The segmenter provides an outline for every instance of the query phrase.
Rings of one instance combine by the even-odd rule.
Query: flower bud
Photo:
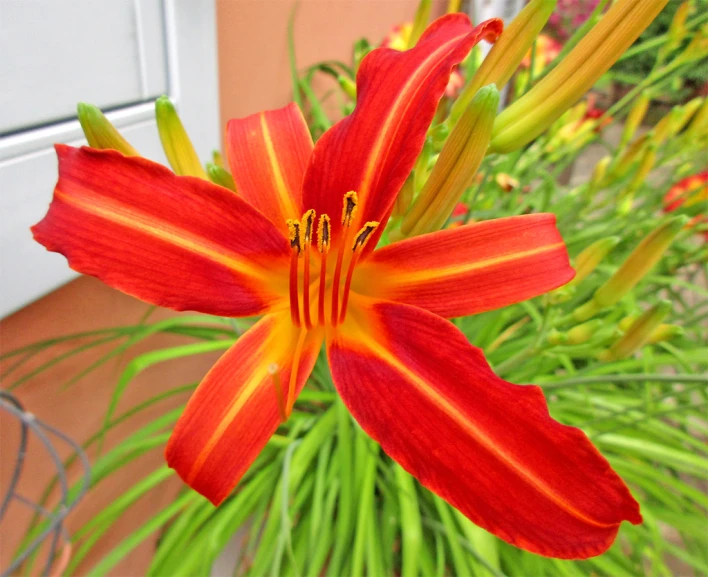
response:
[[[652,307],[646,311],[637,319],[632,324],[621,338],[617,341],[607,350],[600,354],[601,360],[615,360],[625,358],[631,355],[644,345],[650,338],[653,331],[660,325],[671,309],[671,303],[668,301],[661,301],[660,303]]]
[[[581,98],[616,61],[667,4],[668,0],[618,0],[585,37],[579,42],[562,62],[526,94],[501,113],[495,122],[490,152],[507,153],[524,146],[543,132],[566,110]]]
[[[681,111],[679,107],[675,107],[658,122],[652,131],[651,141],[658,145],[662,145],[671,135],[671,127],[676,125],[681,115]]]
[[[615,248],[620,241],[619,237],[614,236],[601,239],[593,243],[585,249],[576,257],[574,267],[577,275],[565,286],[574,286],[579,284],[593,272],[598,265],[602,262],[609,252]]]
[[[451,133],[441,152],[432,172],[411,209],[406,215],[401,225],[401,231],[404,237],[439,230],[450,216],[462,194],[472,183],[475,175],[485,155],[491,131],[499,102],[499,93],[494,85],[481,88]]]
[[[223,157],[220,151],[216,150],[212,150],[212,164],[223,168],[225,167]]]
[[[593,170],[592,175],[588,183],[586,194],[589,199],[595,192],[605,186],[607,170],[612,161],[612,157],[608,155],[598,161]]]
[[[634,196],[636,192],[640,188],[655,165],[657,145],[655,143],[651,143],[646,147],[638,168],[625,190],[621,194],[619,198],[620,203],[618,207],[620,214],[628,214],[631,210]]]
[[[657,328],[652,331],[646,344],[653,344],[673,339],[678,336],[682,336],[685,334],[685,330],[681,326],[670,324],[660,324]]]
[[[684,1],[678,8],[675,13],[669,28],[668,35],[668,40],[666,44],[666,51],[669,52],[675,50],[680,45],[686,34],[686,28],[685,24],[690,10],[691,1]]]
[[[634,167],[637,161],[643,156],[652,136],[652,133],[647,133],[632,143],[628,149],[620,156],[612,170],[612,177],[616,179],[620,179],[626,176]]]
[[[116,150],[127,156],[139,156],[139,153],[130,145],[97,107],[86,103],[79,103],[77,106],[77,115],[82,129],[90,147],[97,149],[111,149]]]
[[[224,168],[212,163],[207,163],[207,174],[210,181],[216,184],[236,192],[236,186],[232,175]]]
[[[704,24],[695,34],[692,40],[683,52],[674,60],[673,64],[677,66],[704,59],[708,56],[708,24]]]
[[[688,217],[682,215],[671,218],[644,238],[610,279],[597,289],[591,300],[574,311],[573,318],[579,321],[587,320],[604,308],[614,305],[633,289],[636,284],[648,273],[661,258],[688,220]]]
[[[168,161],[176,174],[182,176],[192,176],[207,179],[207,175],[172,103],[167,96],[161,96],[155,101],[156,118],[160,139]]]
[[[337,80],[344,93],[352,99],[356,101],[357,94],[356,85],[354,81],[350,78],[346,76],[342,75],[338,75]]]
[[[625,147],[631,140],[644,119],[650,103],[652,99],[651,98],[648,91],[645,91],[637,100],[629,113],[625,122],[620,144],[621,149]]]
[[[408,48],[412,48],[416,44],[427,27],[430,17],[432,5],[432,0],[420,0],[414,19],[413,24],[408,42]]]
[[[571,329],[567,332],[567,338],[566,340],[567,344],[571,344],[575,345],[582,344],[590,340],[604,324],[604,321],[600,319],[594,319],[576,326]]]
[[[448,0],[447,13],[455,13],[460,11],[461,4],[461,0]]]
[[[699,142],[708,137],[708,97],[706,97],[699,108],[696,112],[691,120],[689,125],[684,134],[685,137],[688,142]]]
[[[698,96],[679,108],[679,113],[672,121],[669,127],[669,136],[673,136],[681,132],[681,131],[691,120],[701,107],[705,99]]]
[[[417,159],[416,160],[413,171],[414,180],[413,182],[415,191],[421,190],[425,182],[427,181],[430,170],[431,159],[433,156],[433,152],[434,146],[431,138],[427,137],[425,142]]]
[[[518,67],[527,52],[548,20],[556,5],[557,0],[531,0],[503,31],[471,80],[462,92],[453,106],[450,113],[449,121],[452,125],[460,118],[480,88],[493,83],[500,89],[507,83]]]
[[[393,217],[400,217],[404,216],[410,207],[413,200],[414,192],[414,178],[412,173],[406,180],[398,194],[395,201],[393,212]]]

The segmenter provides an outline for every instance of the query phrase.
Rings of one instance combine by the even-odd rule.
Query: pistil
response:
[[[341,278],[341,271],[345,247],[348,241],[350,227],[355,217],[358,203],[357,193],[353,190],[345,194],[343,200],[342,220],[343,232],[343,236],[340,241],[332,288],[331,319],[332,326],[336,326],[339,316],[339,286]]]

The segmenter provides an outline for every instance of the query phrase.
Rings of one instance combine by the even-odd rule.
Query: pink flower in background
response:
[[[568,39],[576,29],[584,24],[598,4],[600,0],[558,0],[556,9],[549,19],[547,28],[555,38],[563,41]]]

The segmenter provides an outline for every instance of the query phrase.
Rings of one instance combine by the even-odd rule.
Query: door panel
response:
[[[114,108],[156,97],[167,91],[167,76],[165,52],[164,22],[160,0],[114,0],[99,2],[92,0],[26,0],[0,3],[0,84],[0,134],[70,118],[74,115],[76,103],[83,100],[104,108]]]
[[[45,215],[58,174],[53,144],[59,142],[80,146],[86,143],[75,115],[76,102],[83,101],[115,109],[106,115],[143,156],[165,164],[154,119],[153,97],[166,92],[175,104],[203,162],[219,144],[215,8],[212,0],[29,0],[0,2],[0,124],[12,132],[0,137],[0,319],[77,276],[61,255],[51,253],[32,240],[29,228]],[[13,73],[18,82],[9,86],[6,80]]]

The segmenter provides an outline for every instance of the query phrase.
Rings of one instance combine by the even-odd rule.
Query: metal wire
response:
[[[64,541],[65,547],[69,546],[70,538],[63,524],[68,514],[82,499],[89,487],[91,478],[90,464],[86,455],[78,444],[61,432],[36,418],[32,413],[25,411],[22,405],[16,397],[7,391],[0,391],[0,408],[16,418],[20,427],[20,442],[11,479],[7,490],[0,503],[0,524],[10,504],[13,500],[31,508],[44,518],[46,525],[40,534],[27,545],[13,560],[10,565],[0,576],[7,577],[13,574],[22,563],[39,549],[51,534],[50,546],[45,566],[42,575],[48,575],[56,557],[60,539]],[[27,450],[28,439],[30,432],[37,437],[47,451],[56,470],[61,493],[60,503],[51,511],[23,496],[17,492]],[[75,495],[70,499],[70,490],[66,469],[49,434],[69,445],[79,458],[83,469],[83,479],[73,488]]]

